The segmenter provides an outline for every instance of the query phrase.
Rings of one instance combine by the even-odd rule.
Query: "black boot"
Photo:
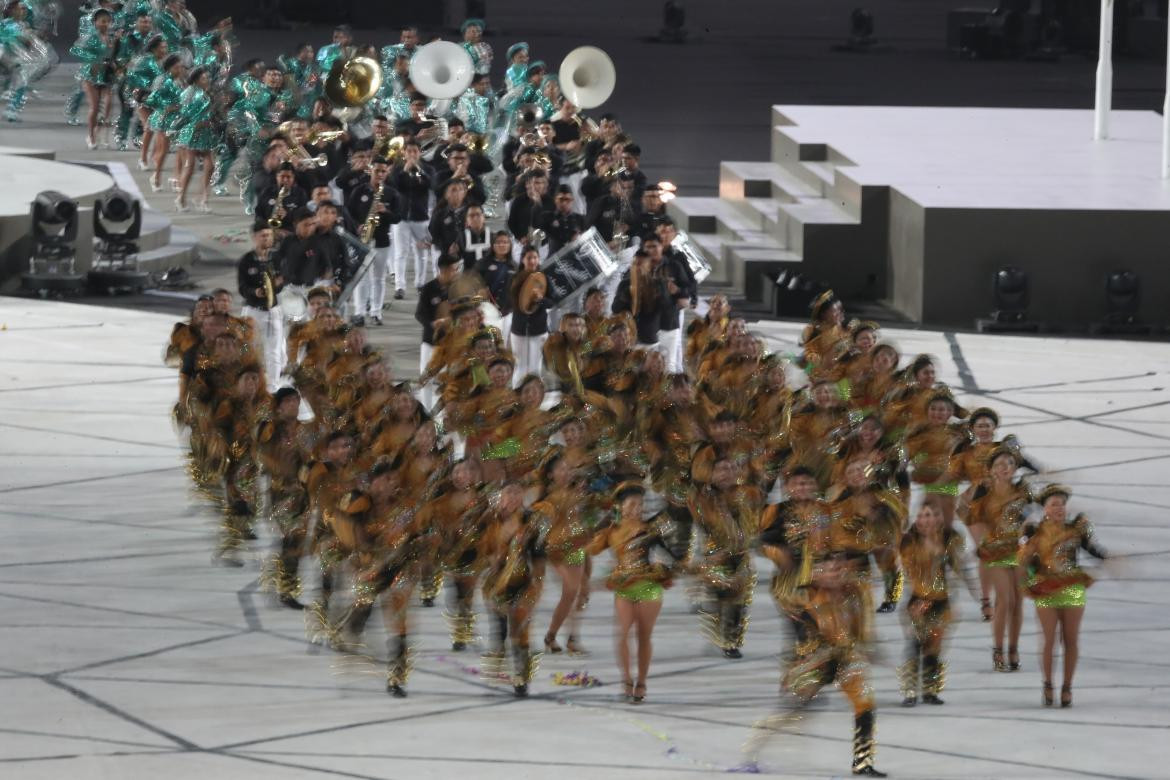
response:
[[[741,648],[746,627],[745,621],[746,611],[743,605],[739,604],[722,605],[721,612],[721,625],[720,629],[724,657],[731,659],[738,659],[742,658]]]
[[[852,773],[855,775],[873,777],[886,777],[886,774],[879,771],[874,767],[874,758],[875,746],[874,742],[875,716],[873,711],[869,710],[855,717],[855,727],[853,745],[853,752]]]
[[[390,641],[390,657],[387,670],[387,692],[396,698],[405,698],[407,694],[404,686],[410,671],[410,662],[407,635],[400,635],[397,639]]]
[[[925,704],[941,705],[945,702],[938,696],[945,684],[945,664],[942,663],[937,655],[928,655],[923,657],[923,695],[922,699]]]
[[[892,571],[883,573],[884,589],[884,596],[882,604],[877,609],[877,613],[890,613],[895,611],[896,607],[902,596],[904,578],[902,572],[896,568]]]

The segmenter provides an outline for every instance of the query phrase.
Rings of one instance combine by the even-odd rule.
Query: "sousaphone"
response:
[[[333,114],[344,121],[350,121],[360,114],[361,108],[377,95],[382,83],[383,75],[381,65],[376,61],[367,57],[355,57],[344,60],[337,60],[333,65],[325,81],[324,93],[334,107]]]
[[[409,74],[411,82],[418,91],[430,98],[438,100],[458,98],[469,87],[474,76],[474,66],[470,55],[461,45],[448,41],[436,41],[420,47],[411,59]]]
[[[573,104],[582,109],[594,108],[605,103],[612,93],[616,84],[616,69],[610,57],[602,49],[591,46],[582,46],[571,51],[563,60],[558,75],[561,91]]]

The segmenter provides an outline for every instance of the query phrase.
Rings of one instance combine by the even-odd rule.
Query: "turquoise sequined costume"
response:
[[[118,79],[117,88],[120,106],[114,133],[114,141],[116,148],[125,150],[136,103],[134,84],[130,77],[130,70],[140,57],[148,40],[153,37],[153,33],[142,34],[136,31],[132,31],[121,39],[118,48],[116,59],[123,75]],[[142,128],[137,128],[136,132],[140,132]]]
[[[64,109],[64,113],[68,124],[74,125],[79,124],[78,115],[83,98],[82,84],[84,69],[79,69],[74,76],[78,83],[67,99]],[[78,24],[78,36],[73,46],[78,46],[90,34],[94,31],[93,22],[93,14],[100,6],[95,2],[89,2],[81,4]]]
[[[186,88],[182,94],[179,115],[174,125],[177,130],[176,141],[179,146],[198,152],[209,152],[218,146],[219,138],[211,123],[212,111],[212,103],[209,94],[199,87],[193,85]]]
[[[2,19],[0,23],[0,86],[10,91],[6,117],[10,121],[17,121],[26,101],[28,85],[28,75],[20,57],[27,30],[22,23],[14,19]]]
[[[179,53],[188,45],[187,32],[173,16],[164,10],[158,10],[152,16],[153,29],[156,34],[161,34],[167,42],[169,50],[173,53]]]
[[[505,70],[505,89],[511,90],[521,86],[525,83],[527,72],[527,64],[512,64]]]
[[[338,44],[332,43],[319,48],[316,57],[317,64],[323,74],[327,74],[336,60],[344,58],[345,53],[343,47]]]
[[[380,52],[381,62],[384,74],[390,74],[393,70],[394,64],[399,54],[404,53],[409,53],[411,57],[417,52],[417,48],[410,52],[407,52],[403,44],[394,44],[383,47]]]
[[[455,115],[464,121],[467,132],[482,134],[488,132],[492,115],[494,111],[494,96],[490,93],[481,96],[472,89],[468,89],[460,97],[455,108]]]
[[[153,110],[149,120],[149,126],[153,131],[168,133],[172,132],[179,115],[179,103],[184,88],[180,81],[164,74],[157,79],[150,94],[146,97],[145,104]]]
[[[78,73],[83,81],[100,86],[110,86],[112,72],[108,66],[114,58],[116,41],[111,34],[108,43],[94,30],[72,46],[69,53],[78,58],[83,63]]]
[[[151,54],[144,54],[132,61],[127,72],[125,81],[129,90],[140,90],[149,92],[155,82],[163,73],[161,63]]]
[[[296,58],[282,56],[278,60],[280,65],[295,83],[298,100],[297,115],[302,118],[308,119],[311,115],[313,104],[323,93],[323,79],[319,77],[319,73],[315,62],[305,63]]]

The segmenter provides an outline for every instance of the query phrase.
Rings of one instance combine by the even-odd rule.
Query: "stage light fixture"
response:
[[[43,191],[36,196],[31,205],[31,226],[32,246],[29,258],[29,270],[22,275],[22,288],[46,296],[51,293],[77,292],[85,288],[85,276],[74,271],[75,247],[78,231],[78,202],[57,191]]]
[[[137,255],[139,251],[138,240],[141,234],[142,216],[141,204],[129,193],[116,188],[108,192],[95,202],[93,218],[94,235],[98,240],[93,265],[88,277],[90,287],[96,290],[103,290],[110,294],[123,290],[140,291],[149,284],[149,274],[139,270]]]
[[[72,253],[78,230],[78,205],[76,201],[57,191],[43,191],[36,196],[32,204],[32,215],[34,239],[54,251],[58,252],[67,250]]]
[[[861,7],[853,9],[850,15],[850,42],[856,45],[862,45],[872,40],[875,30],[874,17],[871,11]]]
[[[849,17],[849,34],[844,43],[836,44],[831,47],[833,51],[857,53],[867,53],[877,50],[877,40],[874,36],[875,28],[875,19],[873,14],[869,9],[858,7],[852,10]]]
[[[772,289],[772,311],[774,316],[781,317],[807,318],[810,303],[821,293],[828,289],[828,286],[818,280],[812,279],[792,269],[783,269],[776,275]]]
[[[1090,331],[1097,335],[1141,335],[1150,333],[1151,327],[1142,323],[1138,315],[1141,299],[1141,284],[1139,274],[1127,269],[1121,269],[1106,274],[1104,287],[1106,306],[1106,312],[1104,320],[1091,326]]]
[[[660,41],[672,43],[682,43],[686,40],[688,33],[685,27],[686,23],[686,15],[685,8],[676,0],[666,0],[663,9],[663,22],[659,37]]]
[[[999,322],[1016,322],[1026,319],[1029,300],[1029,279],[1027,273],[1013,266],[1006,266],[999,269],[993,277],[993,292],[996,309],[992,316]]]
[[[1028,320],[1027,311],[1030,301],[1030,286],[1028,273],[1015,266],[1002,266],[994,273],[992,279],[992,292],[995,308],[989,319],[976,319],[976,329],[981,332],[1035,332],[1039,330],[1039,325]]]

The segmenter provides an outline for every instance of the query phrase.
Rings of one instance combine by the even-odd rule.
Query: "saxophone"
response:
[[[268,220],[268,227],[272,229],[279,229],[283,224],[286,214],[286,210],[284,206],[284,201],[289,192],[289,188],[283,186],[279,189],[273,211]]]
[[[380,215],[376,210],[377,205],[381,200],[385,184],[384,178],[375,191],[373,197],[368,215],[360,230],[359,235],[360,240],[366,244],[372,244],[374,233],[380,223]]]

